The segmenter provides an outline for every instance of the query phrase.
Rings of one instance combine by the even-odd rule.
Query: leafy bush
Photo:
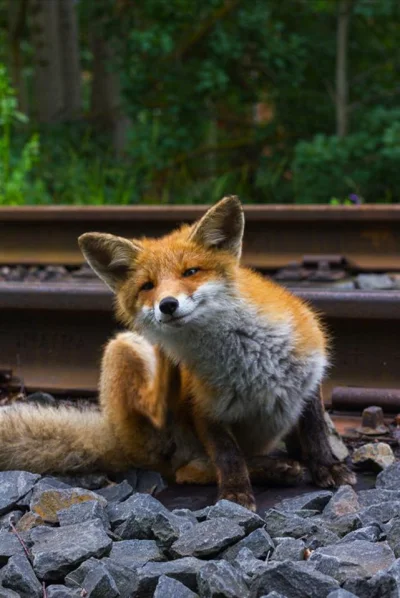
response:
[[[377,107],[361,117],[358,126],[358,131],[342,139],[335,136],[318,135],[311,141],[302,141],[297,144],[292,165],[294,194],[296,203],[325,203],[331,199],[333,194],[337,197],[345,197],[352,193],[362,197],[368,202],[399,202],[400,176],[400,110]]]
[[[39,157],[39,138],[37,134],[33,134],[23,145],[19,152],[15,153],[14,143],[15,135],[13,135],[15,127],[18,123],[24,123],[28,121],[27,117],[18,111],[15,94],[4,66],[0,65],[0,205],[22,205],[31,201],[41,203],[46,197],[44,185],[40,180],[31,176]]]

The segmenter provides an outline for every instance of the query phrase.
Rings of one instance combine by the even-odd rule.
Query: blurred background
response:
[[[0,205],[41,204],[148,204],[211,203],[228,193],[238,193],[244,202],[298,204],[399,203],[400,169],[400,0],[93,0],[0,0]]]

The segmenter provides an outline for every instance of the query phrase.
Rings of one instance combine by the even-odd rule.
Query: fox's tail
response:
[[[127,466],[123,451],[116,438],[109,423],[101,412],[94,410],[82,410],[64,407],[56,408],[25,405],[0,408],[0,470],[26,470],[37,473],[61,473],[99,470],[106,471],[122,469]]]

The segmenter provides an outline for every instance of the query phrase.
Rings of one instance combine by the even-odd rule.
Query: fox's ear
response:
[[[190,235],[191,240],[208,248],[216,248],[227,251],[234,255],[238,260],[241,256],[243,232],[244,232],[244,216],[242,206],[237,196],[227,196],[206,212],[197,224],[195,224]]]
[[[120,284],[125,281],[129,272],[134,266],[134,262],[138,254],[142,249],[139,243],[120,237],[105,233],[99,233],[94,232],[81,235],[78,239],[79,246],[86,260],[94,271],[109,287],[114,293]]]

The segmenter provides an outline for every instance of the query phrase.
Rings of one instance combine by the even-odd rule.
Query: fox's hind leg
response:
[[[295,428],[290,432],[286,439],[286,443],[290,456],[305,461],[310,471],[313,482],[320,487],[333,487],[345,484],[356,484],[356,476],[348,467],[334,456],[329,443],[320,388],[307,402]]]
[[[162,456],[166,449],[165,445],[166,441],[164,434],[160,431],[164,424],[167,410],[168,392],[173,390],[175,370],[159,352],[142,337],[135,333],[127,332],[119,334],[107,344],[103,356],[100,381],[100,401],[102,409],[127,455],[127,466],[152,467],[162,472],[161,461],[165,469],[165,460]]]

